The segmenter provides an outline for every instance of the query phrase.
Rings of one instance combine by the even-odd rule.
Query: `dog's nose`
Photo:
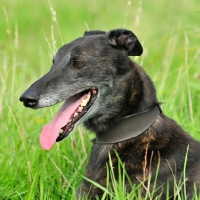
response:
[[[19,99],[22,103],[23,101],[24,106],[33,108],[34,107],[37,105],[39,98],[39,97],[35,92],[31,91],[25,91],[21,96]]]

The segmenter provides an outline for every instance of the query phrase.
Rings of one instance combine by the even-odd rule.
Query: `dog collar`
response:
[[[161,111],[158,107],[159,106],[154,106],[148,110],[143,112],[131,115],[128,116],[119,121],[119,123],[110,129],[102,133],[96,134],[96,139],[97,143],[105,144],[109,144],[121,142],[137,136],[141,134],[151,126],[155,121],[158,117]]]

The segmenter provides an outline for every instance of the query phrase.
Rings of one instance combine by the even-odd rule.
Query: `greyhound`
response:
[[[139,56],[143,53],[143,49],[138,39],[131,31],[124,29],[116,29],[108,32],[100,31],[91,31],[85,32],[84,36],[77,39],[61,47],[53,59],[53,63],[49,72],[29,87],[22,95],[20,99],[26,107],[37,109],[54,105],[60,102],[64,101],[64,103],[53,120],[47,125],[43,129],[40,136],[40,143],[43,149],[47,150],[51,149],[54,144],[69,136],[76,126],[82,123],[89,129],[94,132],[96,136],[87,168],[86,173],[87,178],[105,187],[106,187],[106,164],[109,160],[110,155],[114,172],[117,179],[118,171],[118,162],[116,152],[124,164],[125,162],[125,169],[133,185],[140,183],[151,192],[155,188],[154,196],[159,195],[161,199],[171,198],[175,199],[177,194],[174,190],[177,182],[182,181],[186,187],[180,187],[178,192],[187,192],[188,198],[192,198],[194,187],[199,188],[200,180],[200,143],[191,138],[176,122],[164,115],[156,96],[156,91],[152,81],[141,66],[131,60],[128,56]],[[85,195],[92,199],[103,196],[103,191],[99,188],[94,186],[90,181],[84,180],[77,192],[76,196],[81,199]],[[130,192],[132,188],[128,182],[126,184],[126,191]],[[147,192],[144,188],[140,194],[144,197]],[[151,177],[151,181],[147,181],[147,177]],[[182,179],[185,172],[185,179]]]

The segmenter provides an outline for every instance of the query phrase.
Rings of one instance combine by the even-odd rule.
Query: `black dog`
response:
[[[42,147],[47,150],[51,148],[56,141],[60,141],[69,135],[75,126],[83,122],[86,127],[95,132],[97,137],[93,147],[86,174],[87,177],[103,186],[106,186],[106,164],[109,159],[108,153],[111,155],[112,161],[116,176],[118,175],[118,160],[116,156],[116,151],[122,162],[125,163],[125,168],[133,184],[140,183],[151,192],[156,183],[155,192],[153,198],[157,195],[160,195],[161,199],[166,199],[167,192],[172,199],[176,198],[177,191],[182,192],[182,188],[186,187],[188,198],[191,198],[195,187],[199,188],[200,178],[200,143],[194,140],[174,121],[165,116],[160,109],[160,105],[156,97],[156,92],[153,83],[140,66],[132,61],[128,56],[137,56],[141,55],[143,51],[142,47],[137,38],[130,30],[118,29],[107,33],[102,31],[89,31],[83,36],[62,47],[55,56],[53,60],[53,64],[49,72],[31,86],[20,98],[26,107],[37,108],[35,109],[53,105],[62,101],[66,101],[52,122],[43,128],[40,138],[40,142]],[[95,195],[102,197],[103,191],[84,180],[80,188],[77,193],[77,197],[82,198],[84,194],[95,199]],[[181,187],[174,191],[175,185],[181,180]],[[131,190],[130,184],[126,183],[127,191]],[[141,196],[144,196],[146,191],[143,188]],[[148,176],[152,177],[150,183],[148,181]]]

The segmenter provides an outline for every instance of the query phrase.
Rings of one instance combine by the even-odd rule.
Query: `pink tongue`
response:
[[[48,150],[52,148],[52,147],[56,141],[57,137],[59,136],[59,132],[61,128],[65,126],[72,115],[74,113],[81,103],[82,99],[86,98],[87,95],[85,95],[83,96],[77,100],[78,99],[74,97],[66,101],[60,109],[54,119],[48,124],[44,127],[40,135],[40,143],[42,147],[44,150]]]

